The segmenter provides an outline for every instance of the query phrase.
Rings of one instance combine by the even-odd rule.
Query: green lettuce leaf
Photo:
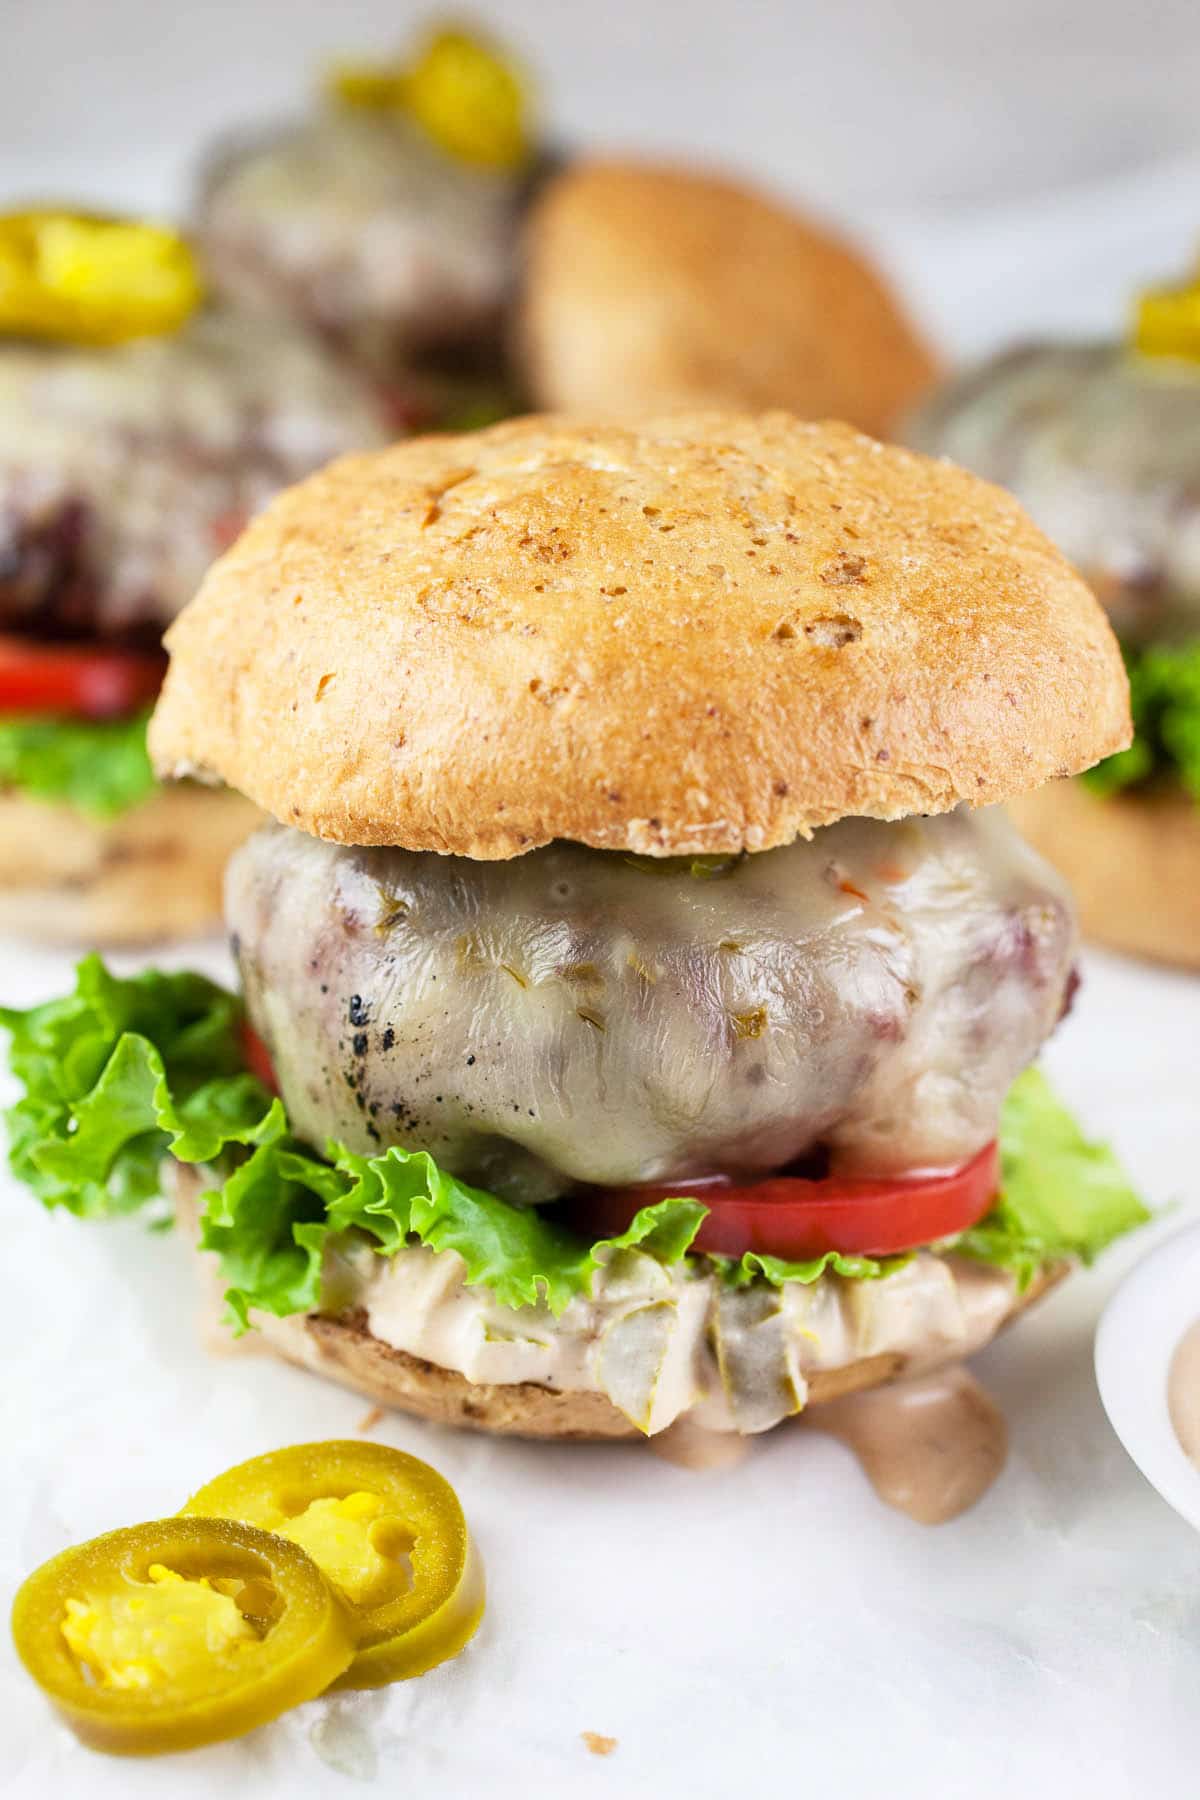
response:
[[[250,1143],[272,1109],[266,1089],[246,1072],[238,1036],[240,1001],[199,974],[146,971],[127,979],[114,978],[94,954],[79,964],[74,994],[22,1011],[0,1008],[0,1023],[10,1034],[9,1064],[25,1092],[6,1113],[12,1171],[46,1203],[90,1218],[134,1211],[161,1193],[161,1160],[171,1150],[183,1160],[215,1161],[230,1144]]]
[[[671,1265],[687,1256],[706,1211],[695,1199],[666,1199],[642,1209],[622,1235],[591,1243],[534,1209],[520,1208],[448,1175],[427,1153],[397,1149],[361,1156],[330,1140],[321,1156],[292,1135],[284,1107],[243,1066],[239,999],[199,975],[148,971],[119,980],[93,955],[80,964],[74,994],[22,1011],[0,1008],[0,1023],[11,1034],[10,1063],[24,1090],[7,1114],[12,1168],[46,1203],[92,1218],[135,1211],[158,1199],[162,1158],[206,1165],[214,1181],[202,1204],[201,1242],[219,1258],[232,1316],[243,1327],[252,1308],[285,1316],[319,1304],[323,1254],[330,1239],[351,1231],[363,1234],[386,1256],[415,1241],[462,1257],[467,1284],[485,1286],[507,1307],[544,1303],[558,1315],[615,1253],[633,1248]],[[1014,1084],[1003,1112],[1001,1197],[982,1224],[945,1246],[1013,1270],[1026,1281],[1044,1261],[1063,1256],[1089,1257],[1147,1216],[1109,1150],[1085,1141],[1040,1074],[1029,1070]],[[751,1253],[734,1263],[717,1258],[731,1282],[812,1283],[827,1271],[848,1279],[880,1279],[906,1260],[828,1254],[802,1263]]]
[[[1152,645],[1138,650],[1127,646],[1124,653],[1129,676],[1135,739],[1131,747],[1108,758],[1081,777],[1097,793],[1110,796],[1163,775],[1182,784],[1186,792],[1200,804],[1200,640],[1186,645]]]
[[[99,817],[111,817],[135,807],[153,792],[157,786],[146,747],[146,712],[126,719],[95,720],[34,716],[0,716],[0,788],[16,788],[40,800],[65,803]]]
[[[910,1260],[910,1256],[874,1257],[830,1251],[811,1259],[794,1261],[756,1252],[747,1252],[737,1262],[713,1256],[710,1260],[723,1266],[726,1278],[733,1286],[742,1287],[761,1277],[777,1287],[789,1282],[811,1285],[828,1272],[846,1279],[877,1279],[892,1273]]]
[[[390,1254],[412,1240],[462,1255],[469,1283],[489,1286],[503,1304],[518,1307],[542,1300],[559,1314],[613,1252],[635,1246],[665,1262],[679,1261],[695,1237],[705,1211],[695,1200],[669,1199],[642,1209],[623,1235],[590,1244],[531,1209],[522,1209],[448,1176],[427,1153],[394,1149],[366,1158],[330,1141],[323,1160],[291,1136],[282,1103],[244,1070],[239,1034],[242,1007],[234,996],[201,976],[145,971],[128,980],[115,979],[96,955],[79,965],[75,994],[22,1012],[0,1008],[0,1023],[11,1035],[10,1064],[25,1092],[7,1114],[11,1167],[44,1202],[92,1218],[135,1211],[160,1195],[160,1164],[166,1155],[215,1167],[221,1182],[204,1200],[200,1241],[220,1257],[232,1313],[244,1325],[250,1306],[284,1315],[316,1305],[324,1245],[331,1235],[359,1229]]]
[[[997,1203],[981,1223],[952,1242],[956,1252],[1012,1270],[1025,1287],[1043,1264],[1066,1256],[1089,1263],[1119,1236],[1147,1221],[1150,1215],[1108,1146],[1087,1140],[1040,1070],[1029,1069],[1017,1079],[1006,1098],[1000,1123],[1001,1187]]]
[[[326,1240],[352,1229],[366,1234],[386,1256],[413,1242],[459,1253],[468,1285],[486,1286],[501,1304],[515,1308],[543,1302],[557,1317],[575,1296],[589,1291],[594,1273],[617,1249],[638,1248],[669,1264],[686,1254],[705,1213],[696,1201],[668,1199],[642,1209],[623,1235],[591,1244],[533,1209],[517,1207],[448,1176],[427,1153],[393,1149],[366,1158],[330,1141],[323,1162],[283,1135],[259,1146],[207,1200],[201,1224],[201,1245],[217,1253],[229,1287],[226,1297],[234,1317],[244,1327],[251,1306],[283,1316],[317,1306]]]

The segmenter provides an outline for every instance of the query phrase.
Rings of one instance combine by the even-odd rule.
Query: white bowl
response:
[[[1168,1374],[1174,1353],[1186,1331],[1200,1319],[1200,1225],[1193,1225],[1161,1242],[1135,1266],[1114,1293],[1101,1318],[1095,1340],[1095,1369],[1101,1400],[1117,1436],[1140,1471],[1179,1514],[1200,1531],[1200,1471],[1183,1452],[1168,1412]]]

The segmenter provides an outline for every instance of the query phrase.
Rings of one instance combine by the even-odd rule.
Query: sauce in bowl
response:
[[[1167,1402],[1171,1423],[1181,1446],[1191,1462],[1200,1469],[1200,1318],[1187,1329],[1177,1344],[1169,1366],[1167,1382]]]

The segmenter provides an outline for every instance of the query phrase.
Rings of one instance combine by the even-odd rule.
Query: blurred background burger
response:
[[[1136,741],[1075,783],[1060,782],[1015,804],[1024,829],[1073,881],[1086,927],[1100,942],[1147,956],[1200,967],[1200,489],[1200,274],[1192,282],[1144,296],[1128,339],[1035,342],[1015,347],[967,370],[919,409],[908,423],[908,437],[920,448],[949,456],[1013,490],[1080,569],[1107,610],[1124,648],[1133,698]]]
[[[0,215],[0,929],[56,940],[112,943],[186,934],[216,923],[223,862],[254,821],[253,810],[229,792],[186,787],[167,795],[154,781],[145,747],[145,720],[166,664],[158,641],[211,562],[274,492],[344,451],[386,441],[392,431],[379,397],[364,379],[307,333],[210,304],[189,245],[173,232],[150,224],[41,208]]]

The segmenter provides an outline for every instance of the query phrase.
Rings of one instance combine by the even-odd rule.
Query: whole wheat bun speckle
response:
[[[1077,782],[1056,783],[1012,803],[1011,811],[1021,832],[1071,883],[1085,936],[1112,949],[1200,970],[1200,806],[1181,791],[1099,797]]]
[[[112,819],[97,819],[64,805],[48,804],[13,791],[0,794],[0,933],[48,942],[95,947],[158,941],[214,930],[221,925],[223,869],[234,849],[262,822],[259,813],[242,796],[227,791],[183,787],[156,792],[142,804]]]
[[[149,736],[159,772],[217,776],[285,823],[336,842],[506,859],[556,838],[654,855],[765,850],[846,815],[891,818],[995,801],[1087,766],[1130,741],[1126,676],[1113,634],[1089,590],[1009,495],[950,465],[877,443],[842,425],[803,424],[788,415],[700,413],[621,426],[533,416],[469,435],[426,438],[343,460],[279,497],[217,564],[166,637],[172,660]]]
[[[887,435],[892,424],[934,382],[937,364],[889,288],[867,259],[830,231],[750,188],[705,172],[629,162],[576,162],[545,188],[532,208],[526,234],[517,351],[537,406],[598,414],[700,406],[784,407],[806,418],[840,417],[876,435]]]

